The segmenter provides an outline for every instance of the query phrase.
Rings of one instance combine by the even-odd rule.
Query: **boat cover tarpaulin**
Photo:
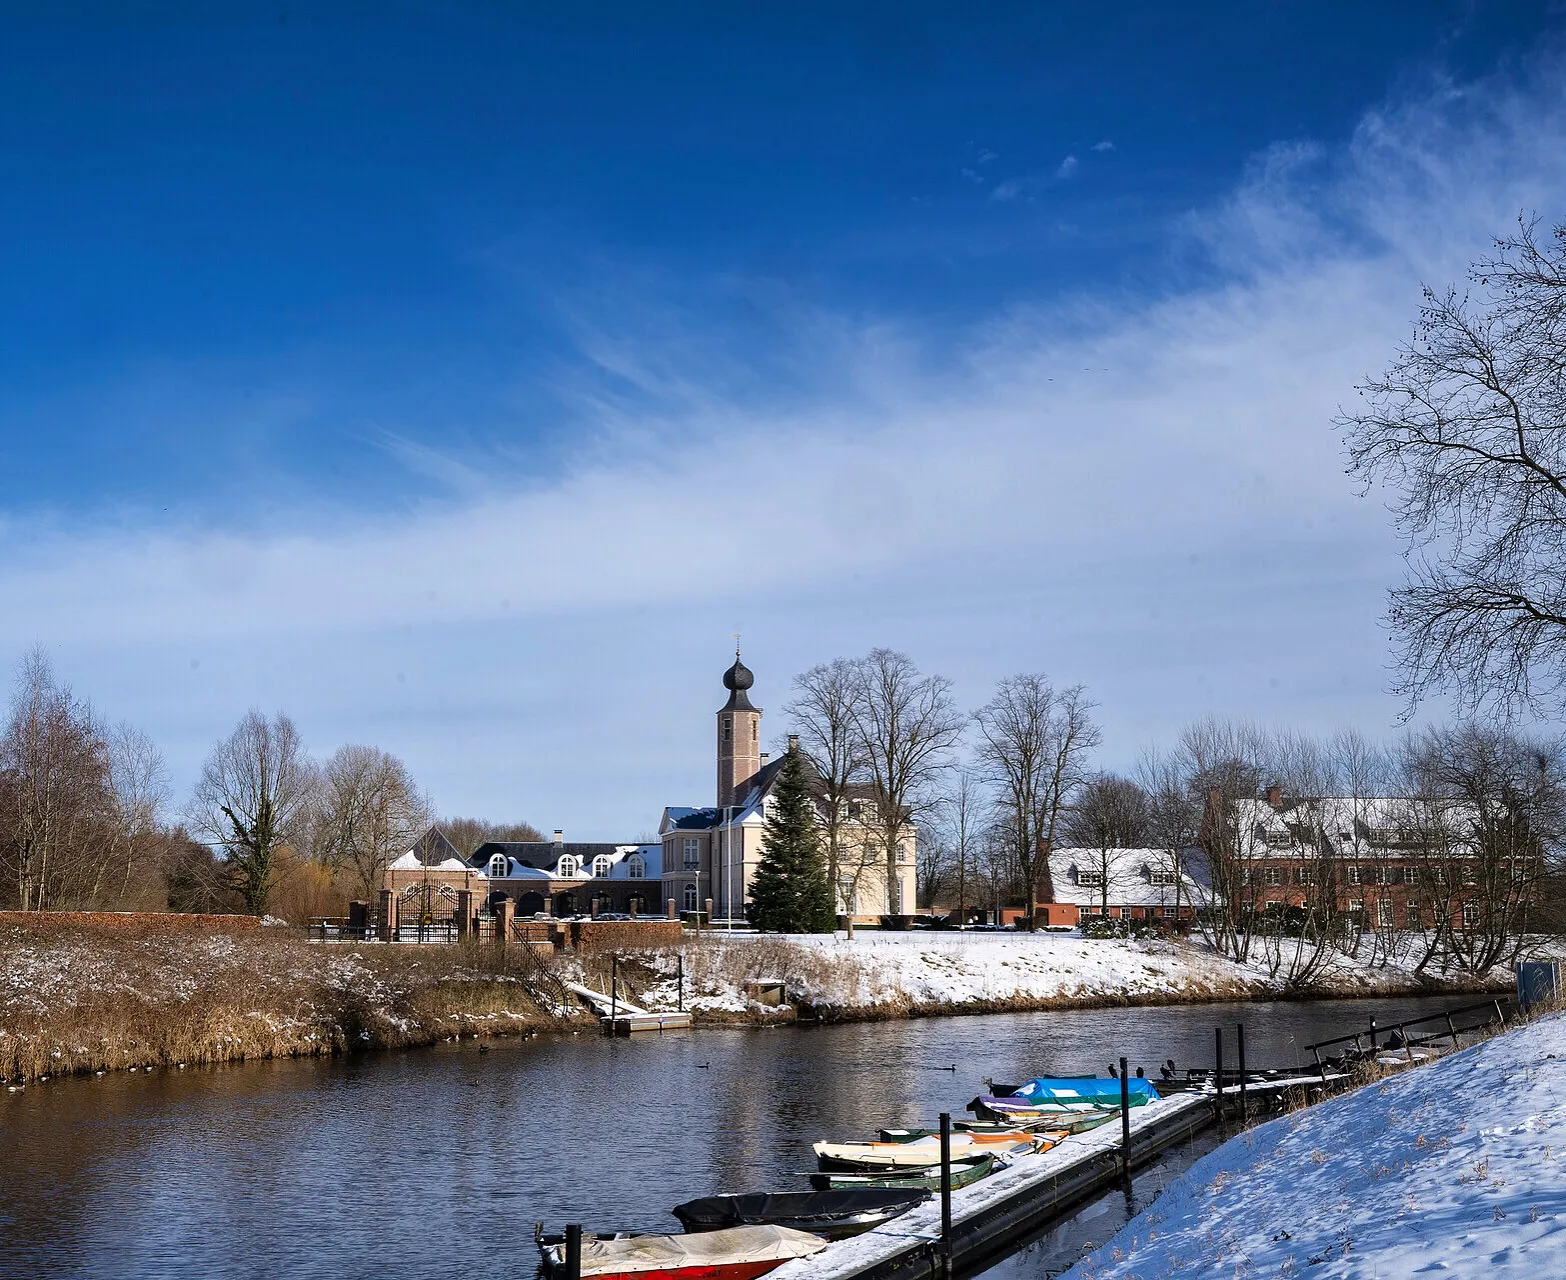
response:
[[[1090,1103],[1099,1107],[1120,1105],[1122,1081],[1118,1078],[1039,1078],[1030,1081],[1017,1090],[1012,1099],[1034,1106]],[[1127,1080],[1130,1105],[1135,1106],[1158,1100],[1160,1096],[1149,1080],[1140,1077]]]
[[[607,1240],[583,1238],[581,1249],[581,1272],[582,1276],[701,1267],[715,1267],[767,1261],[785,1261],[814,1254],[827,1246],[823,1239],[807,1232],[769,1225],[750,1225],[691,1235],[646,1235]]]
[[[784,1221],[825,1220],[908,1210],[928,1198],[928,1192],[907,1190],[854,1189],[808,1192],[794,1192],[712,1196],[693,1200],[677,1206],[672,1212],[690,1230],[704,1231],[746,1223],[778,1223]]]

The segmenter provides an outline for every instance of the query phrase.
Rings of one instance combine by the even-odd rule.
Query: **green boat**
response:
[[[885,1189],[903,1189],[939,1192],[941,1185],[941,1172],[938,1166],[886,1176],[870,1174],[818,1173],[810,1175],[811,1186],[816,1190]],[[991,1153],[984,1153],[977,1156],[951,1162],[951,1185],[954,1189],[972,1185],[1004,1165]]]
[[[1017,1123],[986,1121],[953,1121],[951,1128],[953,1134],[966,1133],[978,1136],[986,1135],[1020,1133],[1036,1133],[1048,1130],[1067,1131],[1069,1126],[1065,1121],[1066,1117],[1051,1117],[1047,1122],[1042,1120],[1029,1120]],[[878,1141],[899,1143],[915,1141],[922,1138],[939,1136],[939,1128],[899,1128],[895,1129],[883,1129],[878,1132]]]

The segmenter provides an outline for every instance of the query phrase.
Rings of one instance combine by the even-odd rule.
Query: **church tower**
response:
[[[737,649],[735,663],[724,673],[723,684],[729,691],[729,698],[717,714],[717,806],[723,807],[738,804],[745,784],[760,770],[759,724],[762,712],[751,704],[747,695],[754,682],[753,673],[742,664]]]

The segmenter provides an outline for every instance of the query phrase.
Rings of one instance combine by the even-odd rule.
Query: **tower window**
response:
[[[752,739],[753,745],[757,744],[759,740],[759,723],[754,721],[752,723]]]
[[[725,742],[732,741],[732,718],[725,717],[723,724],[723,734]]]

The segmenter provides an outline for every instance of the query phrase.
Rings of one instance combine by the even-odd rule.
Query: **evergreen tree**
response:
[[[751,883],[749,916],[759,930],[791,933],[830,932],[835,924],[832,895],[817,826],[817,815],[810,785],[809,766],[800,752],[790,750],[781,767],[764,833],[761,858]]]

